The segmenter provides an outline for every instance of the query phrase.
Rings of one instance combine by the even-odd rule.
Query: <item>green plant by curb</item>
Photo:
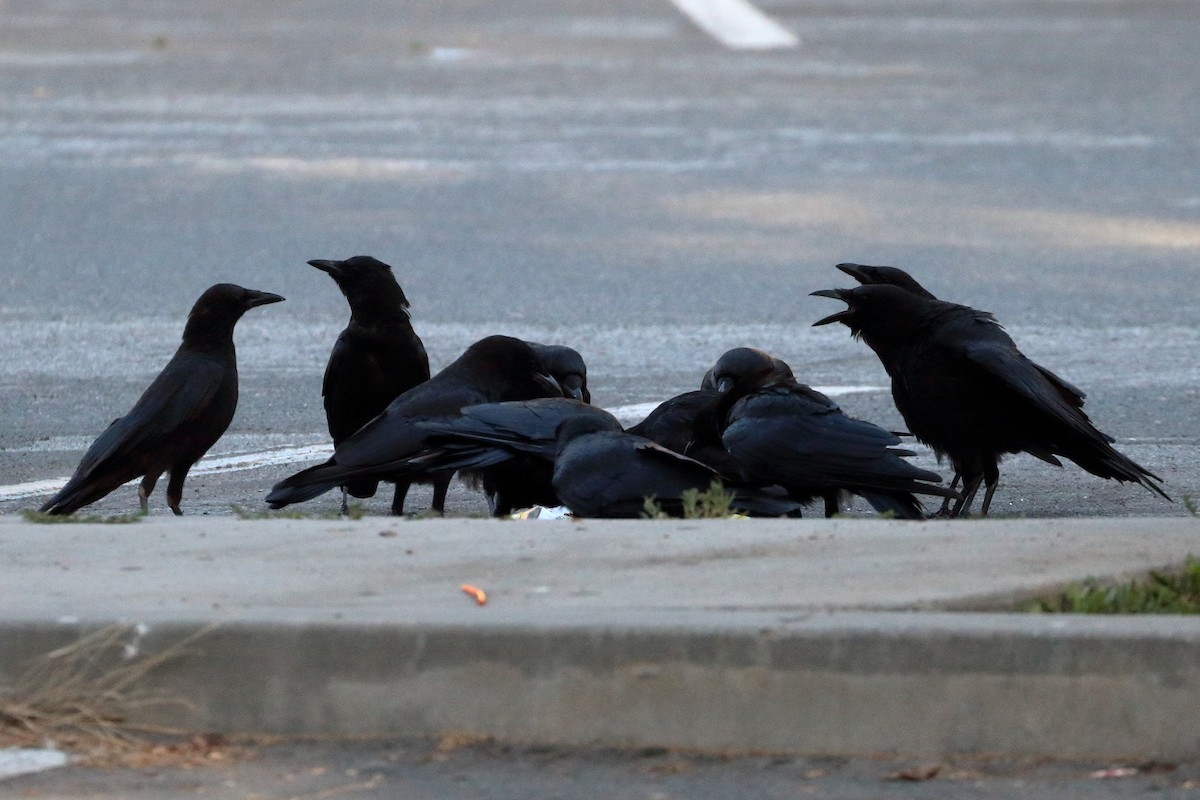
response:
[[[363,518],[366,513],[362,503],[353,503],[348,506],[347,513],[343,515],[338,511],[312,512],[290,509],[277,511],[257,510],[247,509],[238,505],[232,505],[231,509],[236,517],[241,520],[274,519],[293,519],[332,520],[343,519],[358,520]]]
[[[1135,579],[1123,584],[1107,584],[1091,579],[1072,585],[1059,595],[1033,601],[1026,610],[1038,613],[1141,614],[1200,614],[1200,559],[1189,555],[1179,572],[1151,572],[1148,577]]]
[[[28,522],[42,524],[125,524],[138,522],[148,515],[140,511],[128,514],[106,516],[96,515],[60,514],[55,515],[29,509],[20,511],[22,517]]]
[[[732,515],[731,506],[734,496],[733,492],[725,489],[719,481],[714,479],[707,490],[688,489],[681,494],[683,519],[723,519]],[[645,519],[670,519],[671,515],[666,514],[654,496],[645,498],[642,515]]]

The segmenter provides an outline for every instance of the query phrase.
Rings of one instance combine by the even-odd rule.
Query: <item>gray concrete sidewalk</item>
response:
[[[433,735],[467,730],[514,741],[574,745],[645,745],[819,754],[1004,754],[1016,756],[1176,758],[1195,754],[1200,741],[1200,622],[1184,618],[1093,618],[1006,613],[1017,601],[1090,576],[1119,578],[1177,564],[1200,549],[1200,523],[1191,519],[1031,520],[901,523],[867,519],[673,522],[430,520],[252,520],[153,517],[130,525],[37,525],[0,517],[0,580],[6,598],[0,613],[0,684],[30,657],[75,639],[81,631],[116,622],[146,624],[135,646],[150,653],[215,623],[184,655],[154,672],[153,687],[192,705],[159,712],[155,720],[205,730],[315,734]],[[481,607],[459,589],[465,582],[488,592]]]

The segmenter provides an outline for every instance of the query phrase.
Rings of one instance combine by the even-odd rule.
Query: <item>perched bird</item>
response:
[[[236,323],[249,308],[282,301],[282,296],[229,284],[216,284],[205,291],[195,303],[186,322],[181,343],[173,357],[125,416],[113,421],[88,450],[68,483],[39,510],[52,514],[68,514],[98,500],[126,482],[142,476],[138,494],[142,512],[147,513],[149,496],[162,473],[169,472],[167,495],[169,508],[179,516],[183,485],[189,469],[224,434],[234,415],[238,398],[238,377],[233,332]]]
[[[529,342],[549,374],[553,376],[562,388],[564,396],[587,403],[591,403],[591,396],[587,384],[587,370],[585,362],[579,352],[565,345],[549,345],[533,342]]]
[[[734,348],[721,356],[711,370],[719,390],[724,394],[718,415],[720,440],[747,481],[764,485],[779,484],[795,499],[805,503],[818,497],[824,498],[827,517],[837,511],[837,493],[847,491],[865,498],[876,510],[911,520],[925,517],[914,493],[957,498],[955,491],[936,485],[942,479],[935,473],[914,466],[903,458],[914,453],[898,448],[899,437],[868,422],[848,417],[831,399],[796,381],[787,365],[763,351],[750,348]]]
[[[349,323],[336,340],[326,368],[322,390],[328,427],[335,447],[382,411],[399,395],[430,377],[428,358],[422,342],[412,327],[408,301],[389,265],[369,256],[355,256],[346,260],[311,260],[307,263],[331,276],[347,299],[351,312]],[[361,479],[343,488],[342,511],[347,511],[346,493],[361,498],[374,496],[378,481]],[[408,485],[397,481],[396,492],[407,493]]]
[[[1059,455],[1100,477],[1138,483],[1170,500],[1157,483],[1162,480],[1113,448],[1113,438],[1096,429],[1082,409],[1084,393],[1024,356],[991,314],[962,305],[936,300],[895,285],[882,284],[813,292],[817,296],[843,300],[848,307],[813,324],[843,323],[874,350],[891,378],[893,398],[913,435],[934,449],[939,458],[947,455],[963,482],[963,496],[950,513],[957,517],[967,512],[981,483],[987,486],[980,512],[986,516],[998,481],[1000,459],[1007,453],[1025,452],[1060,467]]]
[[[492,516],[507,516],[517,509],[538,505],[551,507],[561,504],[551,482],[558,426],[567,419],[582,416],[598,419],[610,430],[622,431],[619,421],[606,411],[578,400],[567,398],[545,398],[478,405],[464,408],[462,417],[419,423],[428,433],[427,450],[411,462],[418,474],[448,469],[460,471],[485,490]]]
[[[666,513],[682,517],[686,491],[706,492],[719,477],[715,471],[700,462],[656,444],[648,439],[613,429],[603,420],[587,416],[575,416],[559,425],[552,483],[558,495],[576,517],[637,518],[645,513],[647,497]],[[763,515],[781,516],[795,511],[796,503],[768,491],[751,488],[735,490],[731,508]]]
[[[398,396],[385,410],[339,444],[328,461],[302,471],[276,484],[265,500],[274,509],[315,497],[333,487],[361,480],[405,480],[406,460],[423,451],[428,432],[416,423],[459,417],[464,407],[493,402],[561,396],[561,388],[545,370],[533,349],[521,340],[505,336],[490,336],[473,343],[459,358],[429,380]],[[427,476],[434,485],[433,510],[442,514],[451,471]],[[404,494],[398,491],[392,506],[392,514],[403,514]]]

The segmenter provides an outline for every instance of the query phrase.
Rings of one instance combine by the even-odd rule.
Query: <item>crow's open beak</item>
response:
[[[813,323],[813,326],[821,326],[836,322],[846,322],[853,314],[853,308],[848,308],[823,318]],[[845,290],[831,289],[829,290],[818,290],[810,293],[810,296],[817,296],[846,301],[844,294]]]

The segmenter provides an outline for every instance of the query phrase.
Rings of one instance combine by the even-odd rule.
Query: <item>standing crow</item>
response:
[[[683,494],[690,490],[706,492],[720,475],[700,462],[660,446],[645,438],[615,430],[604,420],[588,416],[574,416],[559,425],[552,483],[559,496],[576,517],[635,518],[644,514],[647,498],[652,498],[664,512],[674,516],[683,516]],[[796,503],[757,489],[735,489],[732,508],[778,517],[796,510]]]
[[[247,309],[284,300],[280,295],[247,289],[231,284],[216,284],[205,291],[194,304],[184,329],[181,346],[125,417],[113,421],[87,451],[69,482],[39,510],[52,514],[68,514],[98,500],[125,483],[142,475],[138,493],[142,513],[148,512],[148,498],[162,473],[169,470],[168,505],[176,515],[182,514],[180,503],[184,481],[191,466],[218,440],[233,419],[238,397],[238,377],[232,329]]]
[[[504,336],[490,336],[471,345],[459,358],[429,380],[398,396],[385,410],[339,444],[328,461],[302,471],[276,484],[265,500],[274,509],[315,497],[333,487],[360,480],[405,480],[405,462],[424,448],[427,432],[416,423],[457,418],[464,407],[491,402],[561,396],[561,387],[547,374],[533,349],[521,340]],[[452,471],[430,475],[435,490],[432,507],[435,512],[443,513],[446,490]],[[398,491],[391,510],[396,516],[403,513],[404,494]]]
[[[796,500],[804,502],[823,496],[828,517],[837,511],[837,494],[843,490],[862,496],[877,510],[908,519],[921,519],[924,515],[914,493],[958,497],[953,490],[934,485],[942,479],[935,473],[917,468],[903,458],[914,453],[894,447],[901,442],[897,436],[870,423],[846,416],[832,400],[795,380],[786,364],[762,351],[738,347],[723,354],[710,371],[720,391],[724,393],[718,418],[721,441],[747,481],[764,485],[779,484]]]
[[[1169,500],[1156,482],[1162,480],[1113,448],[1113,439],[1095,428],[1083,410],[1083,393],[1024,356],[991,314],[916,294],[898,286],[886,284],[813,292],[818,296],[844,300],[849,308],[819,320],[815,325],[841,322],[875,351],[892,380],[893,399],[912,433],[940,456],[947,455],[963,481],[963,499],[954,506],[952,516],[966,514],[981,482],[987,486],[980,513],[986,515],[998,481],[1000,460],[1005,453],[1025,452],[1059,467],[1062,455],[1096,476],[1139,483]]]
[[[309,260],[310,265],[329,274],[347,299],[351,312],[349,323],[336,339],[325,373],[322,392],[329,431],[335,447],[386,408],[397,396],[430,377],[428,358],[422,342],[411,326],[408,300],[388,265],[369,256],[355,256],[346,260]],[[377,486],[376,480],[362,480],[343,487],[342,512],[347,510],[346,493],[362,498],[374,496]],[[405,494],[409,485],[397,481],[396,491]]]

